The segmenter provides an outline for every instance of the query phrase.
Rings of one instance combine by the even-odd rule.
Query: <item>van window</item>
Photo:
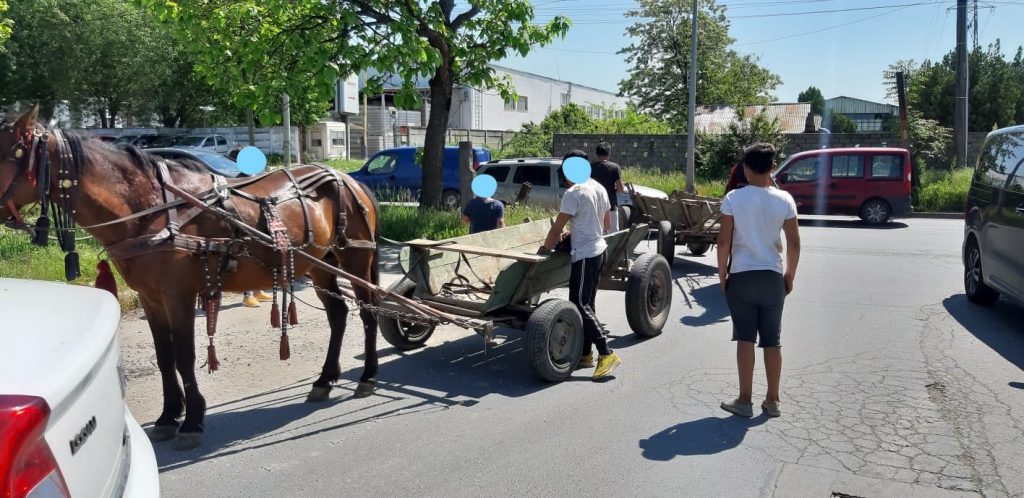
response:
[[[1011,180],[1007,188],[1010,191],[1024,194],[1024,162],[1022,162],[1017,165],[1017,170],[1015,174]]]
[[[395,155],[383,154],[372,159],[367,166],[367,172],[370,174],[388,174],[393,173],[396,169]]]
[[[1004,134],[993,138],[985,144],[985,149],[979,160],[975,177],[976,181],[998,188],[1003,188],[1010,173],[1015,165],[1024,160],[1024,135]]]
[[[903,156],[895,155],[878,155],[872,157],[871,176],[872,179],[901,179],[903,176]]]
[[[817,180],[820,176],[824,165],[825,156],[815,156],[798,160],[789,167],[786,172],[788,182],[804,182]]]
[[[488,168],[482,173],[492,176],[498,183],[502,183],[506,181],[510,168],[509,166],[497,166]]]
[[[837,155],[832,157],[831,177],[836,178],[863,178],[864,174],[864,158],[860,155]]]
[[[524,165],[518,167],[514,176],[513,183],[520,184],[527,182],[531,183],[534,187],[548,187],[551,183],[551,171],[550,167],[533,165],[528,166]]]

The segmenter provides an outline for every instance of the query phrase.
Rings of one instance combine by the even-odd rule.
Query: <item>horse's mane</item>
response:
[[[157,160],[162,160],[171,170],[176,169],[200,173],[208,173],[207,169],[201,162],[186,158],[164,159],[148,153],[141,149],[133,145],[118,145],[117,148],[127,152],[135,165],[141,170],[145,172],[151,172],[155,171]]]

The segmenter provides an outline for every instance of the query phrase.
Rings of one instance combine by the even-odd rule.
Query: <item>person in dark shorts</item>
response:
[[[718,255],[720,285],[725,293],[733,324],[733,341],[737,342],[737,362],[739,377],[739,398],[721,403],[723,409],[737,415],[748,417],[753,416],[752,387],[755,358],[755,342],[763,349],[768,388],[762,408],[770,417],[781,416],[779,389],[782,362],[780,337],[783,307],[786,296],[792,291],[800,250],[796,205],[790,194],[772,186],[770,175],[775,166],[776,150],[771,144],[757,143],[744,150],[742,165],[748,185],[728,192],[722,203]],[[786,242],[786,260],[783,266],[783,248],[781,235],[784,231]]]
[[[611,151],[611,145],[605,142],[600,142],[596,148],[596,160],[591,163],[592,173],[592,178],[605,188],[610,205],[611,217],[611,225],[608,231],[613,232],[620,230],[618,224],[617,200],[617,193],[624,191],[621,175],[621,169],[619,165],[610,161]]]
[[[484,198],[476,196],[468,202],[462,212],[462,216],[463,222],[470,224],[470,234],[496,229],[504,227],[504,206],[501,201],[488,197]]]

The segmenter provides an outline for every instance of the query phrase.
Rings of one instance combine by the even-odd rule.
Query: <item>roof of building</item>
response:
[[[512,73],[540,79],[550,82],[568,84],[574,87],[583,88],[593,91],[607,94],[610,96],[618,96],[617,93],[573,82],[558,79],[538,74],[497,65],[491,64],[490,66],[494,69],[501,72]],[[403,82],[400,76],[396,75],[392,75],[383,84],[385,90],[396,90],[401,88]],[[415,84],[417,89],[424,90],[429,90],[428,77],[419,76]],[[360,74],[359,79],[360,89],[365,85],[365,77]],[[376,74],[376,71],[370,71],[371,74]]]
[[[748,105],[741,108],[743,115],[749,117],[761,112],[765,113],[771,119],[777,119],[783,133],[802,133],[805,128],[807,116],[811,111],[811,103],[774,103],[767,105]],[[724,133],[728,131],[729,125],[739,119],[739,113],[735,107],[724,105],[714,105],[712,106],[699,106],[695,118],[695,127],[698,132],[709,133]]]
[[[843,114],[882,114],[887,113],[894,114],[898,111],[898,107],[894,105],[870,101],[844,96],[840,96],[825,100],[825,106],[826,110]]]

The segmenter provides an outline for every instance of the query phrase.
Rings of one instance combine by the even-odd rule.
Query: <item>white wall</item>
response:
[[[459,128],[501,130],[517,130],[527,122],[540,122],[552,111],[562,107],[562,94],[568,94],[570,102],[584,107],[601,106],[624,110],[628,102],[627,98],[617,96],[612,93],[572,83],[504,68],[496,68],[500,76],[506,73],[510,78],[516,93],[527,100],[526,110],[506,110],[504,101],[496,90],[476,90],[461,88],[456,88],[454,93],[450,121],[451,126]]]

